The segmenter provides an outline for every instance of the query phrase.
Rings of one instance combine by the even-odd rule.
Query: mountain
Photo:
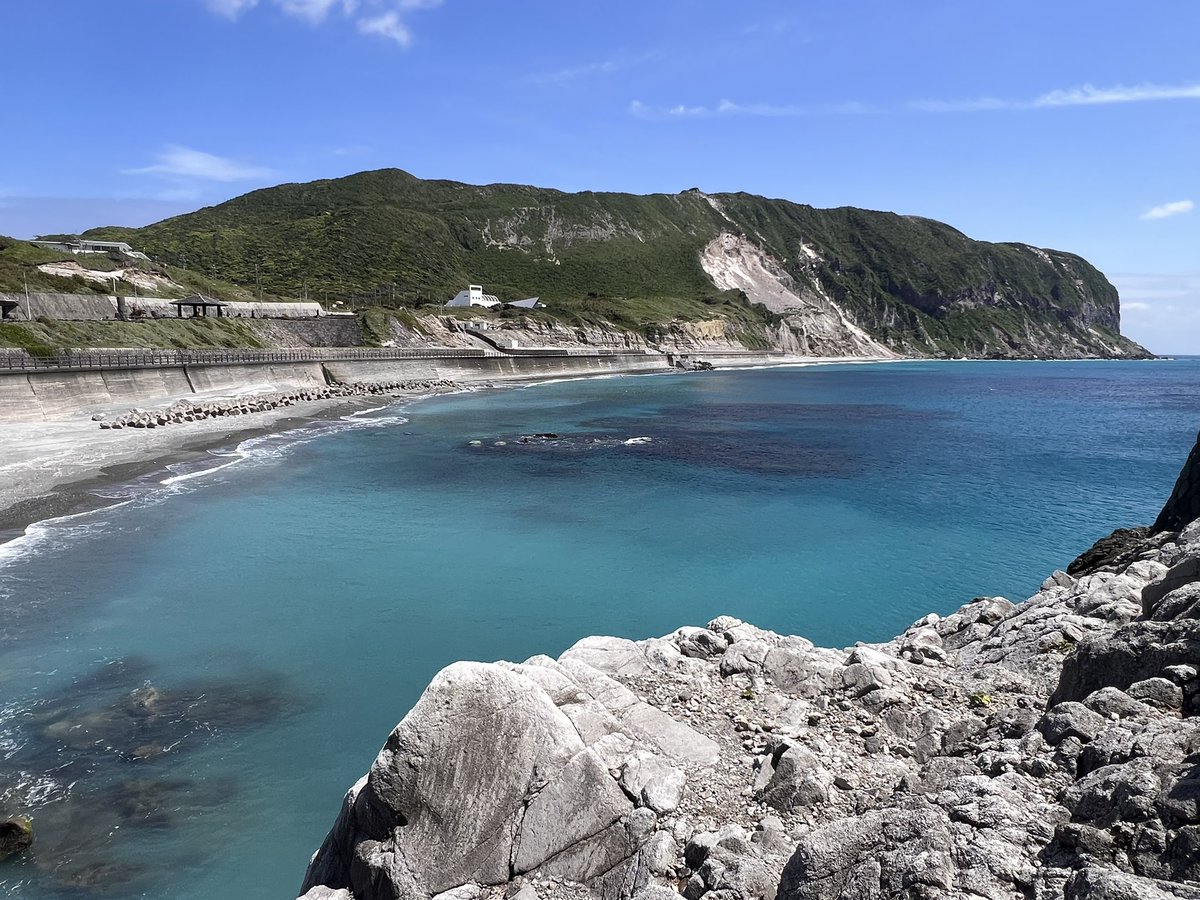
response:
[[[949,226],[929,219],[851,208],[824,209],[742,193],[709,195],[695,189],[676,194],[571,193],[520,185],[475,185],[422,179],[392,168],[256,191],[224,203],[138,229],[96,228],[88,236],[125,240],[162,261],[267,292],[325,298],[370,296],[397,303],[442,302],[469,283],[481,283],[504,299],[540,295],[552,316],[571,325],[608,322],[652,336],[657,325],[713,315],[734,320],[744,336],[819,355],[888,353],[942,356],[1012,357],[1145,356],[1147,351],[1121,335],[1118,292],[1091,264],[1076,255],[1019,244],[977,242]]]

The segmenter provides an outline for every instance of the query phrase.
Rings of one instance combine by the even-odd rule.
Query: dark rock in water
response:
[[[1109,535],[1096,541],[1091,548],[1075,559],[1066,569],[1067,574],[1077,577],[1092,574],[1107,567],[1117,565],[1125,556],[1139,552],[1150,533],[1150,529],[1143,527],[1117,529]]]
[[[33,842],[33,828],[31,822],[23,817],[13,817],[0,822],[0,860],[6,859],[29,848]]]
[[[247,689],[234,684],[208,684],[180,689],[162,689],[146,684],[100,709],[81,710],[77,708],[54,711],[40,717],[43,722],[41,737],[73,751],[119,756],[128,759],[145,759],[176,752],[185,747],[191,739],[210,735],[217,730],[270,720],[282,712],[283,700],[277,693],[264,689]]]
[[[76,782],[70,790],[36,809],[37,845],[29,855],[29,864],[59,887],[84,891],[80,897],[92,897],[97,889],[113,896],[171,896],[171,890],[156,889],[156,879],[192,863],[192,849],[178,851],[160,868],[145,865],[132,851],[131,833],[152,831],[158,834],[214,811],[236,793],[236,784],[228,779],[159,778],[150,776],[124,779],[97,789],[91,781]]]

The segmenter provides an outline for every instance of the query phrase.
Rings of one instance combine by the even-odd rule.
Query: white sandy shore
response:
[[[32,506],[25,515],[16,510],[19,506],[56,492],[84,491],[105,481],[131,477],[137,470],[146,471],[212,448],[233,445],[255,434],[287,430],[313,419],[380,405],[381,397],[317,400],[293,407],[150,429],[103,430],[88,417],[54,422],[0,424],[0,525],[13,527],[67,511],[60,505]]]

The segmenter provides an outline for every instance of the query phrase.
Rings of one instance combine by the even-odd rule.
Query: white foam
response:
[[[133,503],[135,498],[128,498],[97,509],[51,518],[28,525],[23,534],[5,543],[0,545],[0,570],[25,555],[43,549],[65,531],[85,530],[95,528],[103,523],[97,522],[85,522],[85,520]]]

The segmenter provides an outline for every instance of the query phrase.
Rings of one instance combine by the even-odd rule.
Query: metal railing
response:
[[[289,350],[248,350],[244,349],[212,350],[170,350],[70,351],[47,355],[33,355],[22,352],[0,352],[0,372],[167,368],[177,368],[194,365],[253,365],[279,363],[322,363],[326,362],[433,359],[496,358],[516,356],[610,356],[623,352],[609,349],[557,348],[516,348],[511,351],[488,350],[477,348],[415,348],[411,349],[325,348],[308,348]]]
[[[474,358],[503,355],[497,352],[471,348],[430,348],[408,349],[316,348],[310,349],[278,350],[215,349],[211,350],[168,350],[70,351],[47,355],[31,355],[23,353],[0,353],[0,371],[112,369],[175,368],[193,365],[250,365],[280,363],[316,363],[338,361]]]

